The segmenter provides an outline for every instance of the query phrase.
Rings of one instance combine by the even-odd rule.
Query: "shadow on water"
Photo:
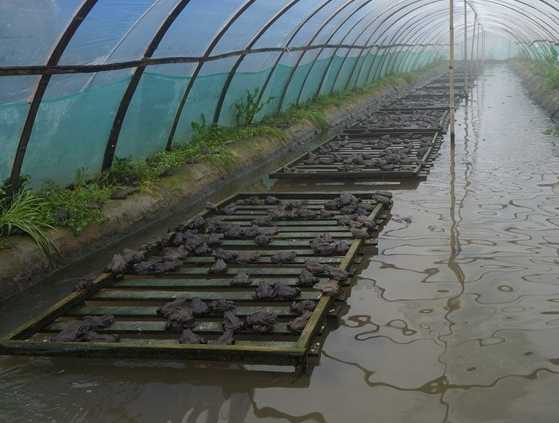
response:
[[[394,193],[393,218],[381,236],[378,255],[372,257],[358,277],[349,300],[349,309],[326,339],[320,363],[311,375],[293,376],[228,364],[222,366],[155,361],[24,358],[0,357],[0,421],[129,422],[313,422],[324,423],[363,421],[396,422],[556,422],[559,411],[555,395],[559,386],[559,237],[558,138],[542,133],[552,124],[543,112],[530,101],[512,70],[500,65],[486,69],[471,91],[470,100],[458,108],[456,145],[445,142],[428,179],[418,185],[382,186]],[[14,301],[0,313],[1,330],[29,317],[66,289],[68,283],[59,281]],[[294,184],[258,178],[249,184],[231,186],[231,190],[353,190],[380,189],[377,184]]]

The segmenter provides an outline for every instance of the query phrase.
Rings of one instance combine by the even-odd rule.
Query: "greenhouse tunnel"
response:
[[[555,397],[559,383],[559,219],[559,0],[0,0],[0,397],[0,422],[34,421],[133,422],[381,422],[400,423],[556,422],[559,411]]]
[[[362,86],[389,73],[413,71],[447,55],[448,1],[306,1],[225,1],[215,4],[204,1],[27,1],[24,8],[20,2],[8,0],[0,5],[2,28],[0,66],[1,108],[0,179],[16,181],[22,175],[28,175],[35,187],[49,180],[59,184],[70,184],[80,170],[90,177],[109,168],[115,157],[141,159],[189,140],[192,123],[203,119],[221,125],[233,125],[233,105],[249,91],[258,90],[260,103],[265,105],[257,118],[273,114],[321,95]],[[554,2],[492,1],[468,1],[483,29],[514,39],[516,46],[534,58],[539,48],[552,45],[557,36],[556,20],[558,12]],[[457,2],[457,14],[461,13],[462,2]],[[457,25],[457,38],[462,36]]]

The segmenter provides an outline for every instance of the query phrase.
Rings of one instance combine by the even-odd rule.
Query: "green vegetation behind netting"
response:
[[[543,78],[547,88],[555,90],[559,89],[559,73],[558,52],[553,48],[545,49],[540,60],[530,61],[528,65],[533,73]]]
[[[348,104],[365,96],[371,95],[386,87],[410,83],[419,78],[422,72],[411,74],[389,75],[362,88],[318,97],[302,105],[293,106],[286,111],[263,119],[260,123],[255,123],[256,116],[268,102],[258,103],[259,91],[249,91],[233,108],[237,127],[226,127],[208,124],[203,115],[198,122],[192,122],[192,135],[187,142],[179,143],[171,150],[158,152],[145,160],[133,160],[126,158],[116,158],[110,170],[94,178],[86,179],[81,172],[77,175],[75,184],[65,188],[48,182],[40,191],[32,192],[23,181],[17,189],[8,190],[6,186],[0,188],[0,238],[16,234],[25,234],[31,237],[48,256],[57,250],[47,236],[47,232],[54,227],[66,227],[76,235],[92,224],[101,224],[104,220],[103,207],[115,191],[128,187],[153,194],[157,190],[156,182],[163,177],[168,176],[183,166],[204,161],[226,168],[234,161],[230,145],[239,141],[262,137],[286,141],[287,137],[283,128],[297,123],[308,122],[324,133],[328,130],[327,111]]]
[[[558,54],[555,48],[550,47],[550,48],[544,50],[542,58],[539,60],[524,61],[523,63],[527,66],[530,72],[542,79],[546,89],[553,90],[559,90],[559,69]],[[544,134],[556,137],[559,136],[559,128],[555,127],[551,127],[543,131]]]

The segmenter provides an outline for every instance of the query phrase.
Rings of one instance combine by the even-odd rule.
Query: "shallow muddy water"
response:
[[[559,387],[559,181],[559,139],[542,134],[552,124],[543,112],[528,99],[515,75],[504,66],[488,68],[473,90],[470,102],[458,110],[456,148],[446,141],[428,179],[415,189],[394,190],[394,216],[380,239],[379,252],[361,274],[349,300],[350,308],[326,339],[320,363],[309,376],[296,377],[269,372],[245,371],[241,366],[229,365],[207,369],[176,363],[151,361],[26,358],[0,357],[0,421],[13,422],[331,422],[557,422],[559,413],[557,394]],[[67,283],[62,282],[37,288],[0,309],[0,327],[3,332],[28,317],[68,289]],[[283,187],[277,189],[317,190],[317,186]],[[322,189],[341,189],[331,185]]]

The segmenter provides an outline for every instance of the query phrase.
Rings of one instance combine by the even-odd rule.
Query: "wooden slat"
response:
[[[277,265],[277,267],[265,267],[261,265],[253,267],[235,267],[230,265],[225,273],[216,275],[209,274],[209,267],[182,267],[175,273],[167,273],[167,275],[202,275],[211,277],[215,276],[224,277],[233,277],[240,273],[245,273],[251,276],[298,276],[301,272],[302,265]]]
[[[132,306],[86,305],[72,310],[68,315],[73,316],[110,315],[114,315],[116,317],[157,317],[158,306]],[[239,305],[235,313],[240,316],[245,316],[253,313],[257,311],[263,311],[276,313],[279,316],[293,316],[293,314],[288,306],[281,305],[275,306],[255,306]]]
[[[311,258],[322,263],[339,263],[342,259],[339,257],[318,257],[311,254],[308,256],[298,257],[292,262],[295,263],[303,264]],[[215,263],[216,259],[212,257],[189,257],[184,260],[184,263],[199,264],[210,264]],[[261,257],[252,265],[267,264],[272,264],[271,257]]]
[[[160,288],[187,288],[194,289],[207,287],[216,288],[227,288],[231,287],[230,282],[232,277],[216,278],[208,279],[204,278],[192,279],[171,279],[167,278],[153,279],[126,279],[118,283],[119,288],[145,288],[149,287]],[[271,277],[267,278],[257,277],[251,279],[252,283],[251,287],[256,287],[260,283],[283,283],[292,286],[297,285],[300,281],[295,277]]]
[[[145,334],[155,334],[165,332],[169,332],[172,337],[178,337],[178,333],[167,331],[165,320],[137,321],[132,321],[116,320],[111,326],[105,329],[99,330],[99,333],[105,333],[118,334],[125,333],[130,334],[134,333]],[[193,331],[202,334],[211,333],[219,334],[223,333],[223,325],[222,321],[202,321],[198,319]],[[43,329],[43,332],[60,332],[67,324],[76,319],[65,319],[67,320],[55,322]],[[287,324],[279,322],[274,325],[273,333],[278,334],[293,334],[287,328]],[[258,336],[263,334],[253,332],[254,335]],[[239,333],[251,333],[246,330]]]
[[[110,289],[105,289],[98,292],[92,299],[105,300],[160,300],[171,301],[178,298],[199,298],[203,300],[217,300],[222,299],[234,301],[254,301],[254,291],[230,292],[232,291],[214,292],[207,292],[199,291],[195,292],[183,290],[184,291],[156,290],[132,290]],[[320,292],[316,291],[303,292],[295,299],[300,300],[318,300],[320,296]]]

